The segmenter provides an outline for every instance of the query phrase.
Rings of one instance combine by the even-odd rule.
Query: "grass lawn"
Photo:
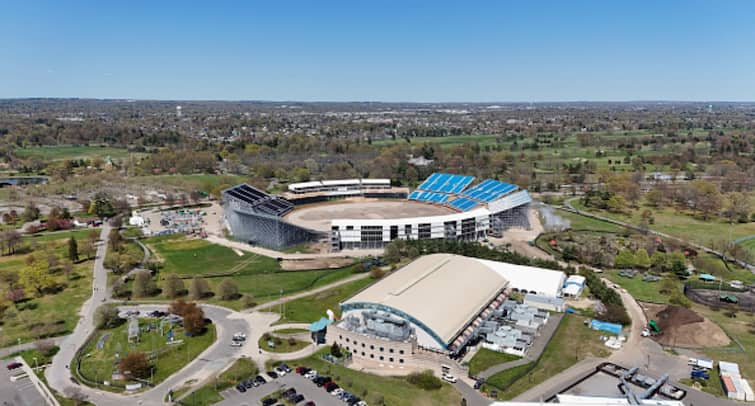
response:
[[[691,213],[676,210],[672,208],[662,208],[642,207],[632,210],[627,214],[612,213],[607,211],[584,207],[578,199],[571,203],[575,208],[636,225],[640,223],[642,210],[649,209],[653,214],[655,220],[650,229],[668,234],[685,240],[708,246],[715,240],[724,239],[735,239],[749,235],[755,234],[755,222],[730,224],[721,217],[717,217],[706,221],[696,217]]]
[[[241,257],[231,249],[196,239],[188,239],[184,236],[170,236],[145,239],[144,243],[148,245],[156,257],[163,260],[163,266],[158,276],[158,286],[166,275],[173,273],[186,277],[185,284],[188,288],[193,276],[205,277],[213,291],[225,277],[221,275],[230,271],[235,272],[230,278],[238,285],[239,293],[252,295],[257,303],[263,303],[277,298],[282,295],[294,293],[335,282],[362,270],[361,264],[357,264],[342,268],[302,271],[283,271],[275,259],[246,252]],[[206,301],[237,309],[242,308],[238,300],[225,301],[212,297]],[[164,296],[156,298],[167,300]]]
[[[619,233],[625,231],[625,228],[611,223],[583,216],[563,210],[557,210],[556,214],[567,220],[569,220],[571,229],[577,231],[587,230],[592,231],[599,231]]]
[[[307,296],[285,303],[282,318],[277,322],[278,324],[285,323],[300,322],[309,323],[318,320],[322,317],[326,316],[326,312],[329,308],[339,316],[340,310],[339,304],[359,291],[375,281],[371,276],[363,279],[359,279],[322,292]],[[275,306],[266,310],[280,313],[280,306]]]
[[[88,343],[81,352],[81,374],[91,380],[111,380],[111,374],[117,370],[117,353],[122,357],[129,353],[138,351],[153,355],[154,376],[153,383],[159,383],[194,359],[215,341],[216,334],[214,325],[210,324],[203,334],[191,337],[184,335],[182,326],[173,326],[176,341],[183,339],[183,343],[168,345],[166,337],[160,336],[158,328],[160,320],[148,318],[138,319],[142,332],[138,343],[128,343],[128,321],[116,327],[98,331],[94,334],[95,338]],[[97,349],[96,345],[100,337],[109,333],[110,337],[105,340],[103,349]],[[144,331],[147,326],[155,327],[148,331]]]
[[[660,303],[664,304],[669,302],[670,296],[659,292],[661,281],[655,282],[646,282],[642,280],[642,275],[638,274],[633,278],[621,277],[618,270],[607,270],[601,275],[625,289],[636,299],[643,302]],[[678,284],[680,289],[682,283],[672,275],[670,277]]]
[[[479,373],[493,366],[503,363],[519,359],[520,357],[513,355],[482,348],[475,355],[469,362],[469,371],[470,375],[475,376]]]
[[[192,276],[213,273],[227,272],[232,270],[245,271],[271,272],[280,270],[280,266],[275,259],[261,256],[250,253],[246,253],[242,256],[237,255],[232,249],[220,245],[212,244],[200,239],[188,239],[182,235],[172,235],[174,236],[151,238],[143,241],[163,260],[163,273],[176,273],[183,276]]]
[[[193,190],[197,190],[209,193],[217,192],[231,186],[247,181],[247,177],[236,175],[198,174],[175,174],[173,175],[143,176],[130,178],[130,182],[146,185],[164,187],[171,187],[189,192]]]
[[[750,380],[755,379],[755,314],[742,311],[737,312],[735,318],[727,317],[722,309],[717,311],[705,306],[693,302],[692,309],[701,315],[710,319],[719,325],[733,340],[731,344],[725,347],[711,348],[706,348],[701,351],[714,360],[734,362],[738,363],[743,377]],[[740,343],[744,349],[744,352],[737,344],[734,340]]]
[[[241,381],[255,376],[259,373],[255,363],[247,358],[239,358],[229,368],[220,374],[217,378],[206,384],[180,401],[185,406],[208,406],[223,400],[219,393],[224,390],[237,384]]]
[[[291,339],[279,338],[276,341],[276,337],[266,337],[264,334],[259,340],[258,344],[261,349],[269,352],[280,353],[285,353],[294,352],[303,349],[312,343],[305,341],[289,338]],[[272,341],[273,347],[269,345]]]
[[[489,385],[483,385],[483,391],[497,390],[499,399],[506,400],[511,399],[588,357],[604,357],[609,355],[610,351],[604,346],[599,337],[606,334],[591,329],[583,324],[584,317],[572,314],[565,314],[559,327],[535,366],[530,372],[526,373],[531,364],[513,368],[491,376],[487,381],[506,389],[495,388]]]
[[[721,381],[719,377],[717,368],[709,372],[711,377],[711,378],[707,380],[703,379],[697,379],[685,378],[680,380],[680,383],[693,387],[699,386],[702,391],[709,393],[715,396],[725,397],[722,386]]]
[[[28,341],[35,339],[66,334],[72,331],[79,318],[78,311],[84,301],[91,296],[93,260],[82,260],[75,264],[71,276],[67,277],[62,271],[62,264],[67,258],[67,241],[70,236],[76,236],[81,246],[89,229],[70,232],[60,232],[44,234],[37,237],[23,237],[21,250],[30,253],[0,256],[0,272],[17,273],[27,269],[26,259],[31,252],[38,261],[47,261],[48,254],[55,254],[60,264],[51,273],[57,287],[39,297],[32,291],[26,291],[26,300],[6,310],[0,332],[0,347]],[[83,231],[84,237],[80,235]]]
[[[398,406],[459,405],[461,400],[459,393],[450,385],[445,383],[440,389],[427,391],[408,383],[404,377],[378,376],[354,370],[327,362],[320,358],[321,352],[303,359],[285,362],[291,367],[295,368],[301,365],[316,369],[321,374],[329,375],[341,387],[357,395],[371,405],[382,404]]]
[[[458,145],[472,143],[478,143],[482,146],[496,144],[497,135],[462,135],[458,136],[421,137],[410,137],[409,139],[412,145],[421,145],[425,143],[439,145],[444,148],[449,148]],[[379,146],[388,146],[398,144],[404,144],[408,143],[405,139],[397,137],[395,140],[390,138],[373,141],[372,145]]]
[[[304,329],[294,328],[286,328],[282,329],[274,330],[273,333],[280,334],[293,334],[304,333],[308,333],[308,330]]]
[[[84,146],[62,145],[60,146],[47,146],[37,147],[19,148],[14,151],[19,157],[35,157],[46,161],[55,160],[87,159],[110,156],[112,158],[124,158],[128,156],[128,150],[124,148],[120,148],[101,146]]]

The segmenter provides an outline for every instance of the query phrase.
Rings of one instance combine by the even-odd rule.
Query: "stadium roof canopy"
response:
[[[449,254],[433,254],[421,257],[345,301],[342,305],[353,308],[361,304],[375,304],[404,313],[424,324],[436,336],[448,344],[508,285],[507,279],[500,273],[473,258]]]

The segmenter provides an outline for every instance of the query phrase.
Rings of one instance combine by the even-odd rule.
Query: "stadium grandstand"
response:
[[[390,179],[372,179],[365,178],[361,179],[326,180],[324,180],[289,184],[288,187],[289,192],[296,194],[316,192],[345,191],[369,189],[384,189],[391,188],[391,184]]]
[[[423,356],[429,353],[455,358],[464,352],[467,345],[479,337],[480,327],[494,315],[514,290],[525,291],[534,290],[558,296],[565,276],[562,272],[490,261],[450,254],[431,254],[417,259],[341,303],[342,318],[327,328],[326,339],[329,343],[337,343],[362,362],[373,362],[392,366],[411,365],[422,362]]]
[[[289,184],[287,193],[285,195],[286,199],[295,204],[307,204],[352,197],[381,198],[390,198],[403,199],[407,197],[408,193],[408,189],[400,187],[392,187],[390,179],[378,178],[362,178],[359,179],[322,180]]]
[[[294,209],[294,204],[283,198],[269,194],[247,184],[240,184],[224,190],[221,194],[225,220],[234,236],[249,243],[277,249],[314,240],[322,236],[318,233],[286,222],[281,218]]]
[[[518,226],[529,228],[527,213],[528,205],[532,200],[527,191],[520,189],[515,185],[491,179],[487,179],[476,185],[466,189],[475,180],[473,176],[433,173],[412,192],[408,196],[408,200],[449,208],[457,213],[446,215],[385,219],[364,218],[360,219],[333,219],[331,231],[331,250],[345,249],[378,248],[395,239],[429,239],[478,240],[489,234],[500,235],[508,228]]]
[[[515,185],[492,179],[486,179],[472,186],[476,177],[442,173],[433,173],[412,192],[405,188],[392,186],[389,179],[357,179],[323,180],[290,184],[284,196],[271,195],[245,184],[227,189],[222,193],[227,222],[233,234],[239,239],[272,248],[279,248],[320,239],[334,251],[346,249],[379,249],[395,239],[440,239],[470,241],[484,239],[487,235],[499,236],[510,227],[529,227],[527,211],[532,200],[527,191],[519,188]],[[314,203],[329,202],[325,206]]]

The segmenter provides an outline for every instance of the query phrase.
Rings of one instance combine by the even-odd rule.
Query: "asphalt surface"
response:
[[[111,229],[107,222],[102,225],[93,270],[93,283],[92,296],[83,305],[80,311],[81,318],[72,334],[64,338],[60,345],[60,349],[53,359],[51,364],[45,371],[45,376],[50,387],[59,393],[63,393],[67,387],[73,386],[69,367],[79,346],[83,344],[94,329],[93,319],[96,308],[110,297],[107,286],[107,271],[104,266],[104,261],[107,250],[107,238]],[[91,401],[98,405],[119,404],[120,400],[100,391],[95,391],[81,386],[80,388],[89,396]]]
[[[243,393],[238,392],[234,387],[222,393],[225,400],[215,405],[230,406],[252,405],[257,406],[261,404],[261,399],[268,395],[281,389],[286,389],[292,387],[296,389],[297,393],[304,395],[306,400],[300,403],[302,404],[309,400],[314,401],[317,406],[343,406],[345,403],[326,392],[322,387],[318,387],[313,383],[307,379],[295,373],[287,374],[283,378],[278,378],[256,388],[252,388]],[[266,380],[270,378],[265,375]]]
[[[93,288],[91,298],[84,303],[80,312],[81,318],[72,334],[64,338],[60,344],[60,349],[45,372],[49,387],[63,394],[67,387],[78,386],[91,402],[99,406],[120,406],[124,404],[161,405],[165,396],[169,390],[174,389],[193,379],[201,380],[221,370],[242,352],[243,347],[230,347],[231,338],[235,332],[243,332],[249,334],[248,325],[243,319],[228,317],[234,312],[224,308],[207,305],[202,306],[206,316],[215,324],[218,340],[189,364],[166,380],[148,391],[133,395],[121,395],[79,385],[73,382],[69,368],[77,350],[94,330],[94,314],[97,307],[103,303],[108,301],[110,297],[107,287],[107,271],[104,267],[104,260],[107,250],[107,238],[111,227],[105,223],[102,228],[93,270]],[[123,306],[124,309],[137,309],[141,312],[147,312],[158,309],[165,310],[167,305],[140,305],[138,306]]]
[[[0,401],[3,406],[9,405],[18,406],[36,406],[45,404],[44,398],[40,394],[28,376],[15,382],[11,382],[10,377],[19,374],[23,372],[21,368],[9,372],[5,366],[13,360],[4,360],[0,369]]]

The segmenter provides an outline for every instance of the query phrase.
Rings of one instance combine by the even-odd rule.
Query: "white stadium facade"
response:
[[[474,185],[474,176],[433,173],[413,191],[391,185],[389,179],[351,179],[312,181],[288,185],[288,192],[280,196],[271,195],[245,184],[224,190],[222,198],[227,222],[231,231],[237,238],[256,244],[278,249],[308,241],[328,240],[331,250],[381,248],[391,241],[397,239],[416,240],[437,239],[473,241],[485,238],[488,234],[499,235],[512,226],[529,227],[527,208],[532,200],[527,191],[515,185],[488,178]],[[298,222],[301,212],[309,210],[314,214],[313,206],[322,203],[333,204],[332,200],[342,200],[341,206],[365,207],[365,210],[336,210],[343,207],[330,206],[332,213],[319,207],[320,219],[329,223],[329,227],[317,228],[312,221]],[[382,206],[369,206],[376,201],[387,202]],[[337,213],[351,213],[356,215],[339,217]]]
[[[451,254],[434,254],[421,257],[354,295],[340,304],[343,317],[327,328],[326,341],[338,343],[350,352],[353,358],[364,363],[375,363],[393,366],[412,366],[427,353],[455,357],[464,352],[466,344],[478,337],[478,328],[489,319],[514,291],[532,292],[551,297],[559,297],[566,277],[563,272],[491,261]]]

